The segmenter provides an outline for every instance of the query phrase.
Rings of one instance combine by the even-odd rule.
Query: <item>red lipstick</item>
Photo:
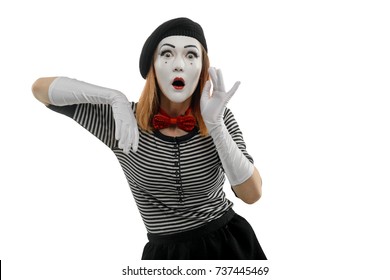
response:
[[[175,77],[172,83],[172,86],[177,90],[182,90],[184,88],[185,84],[185,83],[184,79],[180,77],[176,77],[176,79]]]

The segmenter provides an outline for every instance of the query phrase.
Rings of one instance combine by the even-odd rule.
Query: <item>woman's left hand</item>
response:
[[[200,103],[201,113],[204,121],[209,133],[215,128],[223,123],[223,116],[224,110],[227,104],[238,88],[241,82],[236,82],[230,90],[226,92],[222,74],[221,70],[211,67],[209,71],[213,87],[212,93],[210,96],[211,82],[207,81],[202,92]]]

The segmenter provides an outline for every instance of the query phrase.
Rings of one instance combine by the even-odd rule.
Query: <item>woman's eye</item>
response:
[[[193,52],[189,52],[187,55],[187,58],[191,59],[198,58],[198,55],[197,54]]]
[[[173,54],[169,51],[163,51],[163,53],[162,51],[160,55],[163,57],[168,58],[170,58],[172,55]]]

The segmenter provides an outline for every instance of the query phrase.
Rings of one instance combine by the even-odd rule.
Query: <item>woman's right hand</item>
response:
[[[138,126],[132,109],[130,103],[127,99],[123,94],[119,94],[112,98],[111,105],[115,122],[115,137],[118,141],[118,147],[123,150],[124,153],[128,154],[131,148],[135,153],[138,149],[139,135]]]

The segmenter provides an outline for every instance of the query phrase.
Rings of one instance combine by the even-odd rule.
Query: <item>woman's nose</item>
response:
[[[179,57],[175,59],[175,62],[173,66],[174,66],[173,69],[173,71],[178,72],[182,72],[184,68],[184,62],[182,58]]]

